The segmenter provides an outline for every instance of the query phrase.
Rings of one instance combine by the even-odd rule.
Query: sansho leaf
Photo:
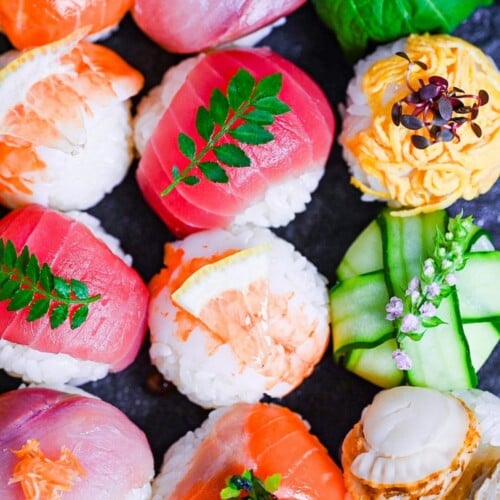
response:
[[[71,293],[71,288],[68,282],[62,278],[58,277],[59,276],[54,276],[54,289],[59,296],[65,298],[69,298]]]
[[[12,311],[16,311],[24,308],[29,305],[32,300],[34,296],[34,291],[29,289],[18,289],[13,295],[7,307],[7,310]]]
[[[32,321],[36,320],[44,316],[48,312],[50,305],[50,299],[46,298],[42,298],[34,301],[31,305],[28,315],[27,320]]]
[[[245,115],[244,118],[247,122],[255,123],[261,125],[270,125],[274,123],[274,118],[273,114],[264,110],[254,109]]]
[[[253,104],[257,109],[266,111],[274,115],[278,115],[286,113],[290,111],[290,107],[285,103],[276,97],[264,97],[253,102]]]
[[[179,149],[184,156],[190,159],[194,158],[196,151],[196,147],[194,141],[187,135],[181,132],[178,137],[178,145]],[[174,167],[177,173],[178,175],[178,168]],[[174,177],[176,175],[174,171]]]
[[[214,152],[218,160],[225,164],[229,166],[236,167],[245,167],[250,166],[251,162],[250,158],[246,154],[241,148],[236,145],[232,144],[223,144],[214,148]]]
[[[280,91],[282,87],[283,81],[282,75],[279,73],[275,73],[264,77],[257,83],[256,88],[254,95],[254,100],[259,98],[277,96]]]
[[[86,284],[79,280],[73,279],[70,280],[70,285],[71,289],[76,297],[79,299],[87,299],[89,296],[88,288]]]
[[[19,288],[20,286],[20,282],[10,280],[5,283],[2,286],[0,290],[0,301],[8,299],[10,299]]]
[[[272,141],[274,138],[273,134],[264,128],[256,124],[247,123],[241,125],[234,129],[229,131],[229,133],[233,138],[242,143],[255,145],[262,144]]]
[[[89,310],[87,305],[81,305],[74,309],[71,315],[70,321],[70,325],[71,329],[75,329],[82,325],[85,321],[87,319]]]
[[[229,109],[229,105],[228,101],[224,95],[220,90],[216,88],[212,93],[210,100],[210,105],[209,110],[212,117],[215,123],[222,125],[225,121],[228,115]]]
[[[214,122],[212,116],[208,110],[204,107],[200,106],[197,112],[196,119],[196,127],[198,132],[202,138],[208,141],[214,130]]]
[[[234,110],[238,109],[242,104],[245,101],[249,99],[255,86],[255,79],[247,70],[239,69],[235,75],[231,79],[228,86],[228,90],[227,94],[230,107]]]
[[[50,312],[50,325],[52,329],[54,329],[61,325],[67,319],[69,312],[69,308],[67,304],[59,304]]]
[[[228,177],[225,171],[218,163],[214,162],[203,162],[198,165],[201,171],[202,171],[206,178],[213,182],[221,183],[225,183],[228,181]]]

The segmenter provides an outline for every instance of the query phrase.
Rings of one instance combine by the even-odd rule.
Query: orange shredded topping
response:
[[[352,134],[347,130],[342,140],[343,144],[351,153],[369,180],[353,178],[351,183],[365,193],[407,209],[393,213],[398,216],[406,216],[428,212],[447,207],[460,198],[469,200],[489,190],[499,177],[500,167],[498,152],[500,141],[500,74],[490,59],[479,49],[461,39],[445,35],[411,35],[404,50],[413,61],[423,61],[428,67],[428,71],[413,66],[410,77],[412,81],[425,80],[432,75],[440,75],[448,80],[450,88],[454,86],[463,89],[468,93],[475,94],[481,89],[486,90],[490,97],[489,103],[481,108],[477,121],[483,132],[481,137],[477,138],[469,126],[465,124],[459,131],[460,141],[439,142],[423,150],[414,147],[410,141],[414,131],[394,125],[391,118],[391,105],[410,93],[405,84],[408,62],[396,55],[377,61],[368,68],[362,79],[362,87],[370,108],[371,120],[369,127]]]
[[[56,461],[46,457],[40,447],[40,442],[35,439],[30,439],[18,450],[10,450],[18,458],[18,462],[15,466],[8,484],[20,483],[26,500],[56,500],[60,498],[62,492],[71,490],[75,481],[81,476],[87,475],[76,457],[66,447],[62,447],[60,456]]]

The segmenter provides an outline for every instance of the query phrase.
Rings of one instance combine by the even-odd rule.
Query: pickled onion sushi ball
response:
[[[67,36],[77,29],[91,26],[89,35],[95,40],[106,36],[115,29],[120,21],[133,4],[133,0],[80,0],[76,2],[62,2],[55,0],[38,0],[34,2],[27,2],[23,0],[1,0],[0,5],[0,30],[4,32],[14,46],[19,49],[31,48],[53,42]]]
[[[151,494],[151,481],[154,474],[153,456],[144,433],[119,410],[112,405],[90,395],[76,394],[45,388],[26,388],[0,394],[0,424],[2,431],[0,438],[0,497],[4,500],[43,499],[55,499],[82,500],[90,498],[132,500],[148,500]]]
[[[394,214],[402,216],[428,212],[447,207],[460,198],[470,200],[488,191],[498,179],[500,172],[498,153],[500,145],[500,74],[493,61],[478,48],[461,39],[445,35],[413,35],[389,45],[381,47],[356,65],[356,75],[349,85],[343,128],[338,140],[343,145],[343,154],[352,172],[352,184],[363,192],[363,200],[383,200],[395,209]]]
[[[329,337],[328,299],[325,281],[313,265],[297,252],[292,245],[263,228],[240,227],[230,230],[213,230],[200,232],[166,246],[165,267],[150,283],[151,299],[149,310],[149,322],[151,337],[151,358],[161,373],[192,401],[204,407],[217,407],[239,402],[256,402],[265,394],[275,397],[284,396],[295,388],[310,374],[325,352]]]
[[[175,235],[181,237],[199,230],[227,227],[231,224],[254,224],[265,227],[284,226],[305,208],[324,173],[334,134],[334,117],[326,96],[316,83],[298,67],[267,48],[215,51],[185,60],[165,73],[162,84],[143,99],[139,105],[134,130],[135,142],[142,157],[137,172],[137,179],[145,199]]]
[[[29,203],[36,203],[62,210],[85,209],[94,205],[122,181],[133,159],[133,149],[129,98],[139,91],[143,83],[143,76],[112,51],[102,46],[80,41],[87,32],[84,28],[75,32],[62,40],[24,52],[9,51],[0,58],[0,96],[3,103],[0,112],[0,202],[10,208]]]
[[[201,2],[197,0],[171,0],[167,3],[161,0],[136,0],[132,12],[134,20],[143,31],[152,39],[168,51],[180,53],[195,53],[225,43],[231,42],[244,36],[262,30],[266,36],[271,29],[269,25],[300,7],[306,0],[282,0],[271,2],[260,0],[251,0],[243,2],[235,2],[231,0],[213,0]]]
[[[407,500],[420,498],[433,499],[445,499],[471,498],[482,500],[498,498],[498,465],[500,458],[500,400],[491,393],[473,389],[452,394],[427,388],[403,386],[386,390],[377,394],[372,403],[363,410],[360,420],[347,435],[342,446],[342,462],[347,490],[353,500],[370,498]]]
[[[277,499],[326,500],[344,500],[345,490],[342,473],[319,440],[310,432],[309,425],[299,415],[284,407],[272,404],[257,403],[253,404],[241,403],[212,411],[202,426],[193,432],[189,432],[170,447],[165,455],[161,470],[153,484],[153,500],[195,500],[219,498],[228,478],[232,476],[241,476],[244,471],[252,470],[254,476],[264,481],[268,477],[279,475],[278,489],[272,492]]]
[[[36,205],[28,205],[11,212],[0,221],[0,251],[3,279],[0,284],[0,367],[9,374],[33,383],[81,383],[102,378],[109,373],[122,370],[131,364],[137,355],[145,336],[149,295],[146,285],[136,271],[130,267],[130,257],[123,254],[116,239],[103,231],[98,220],[87,214],[73,214],[73,217]]]

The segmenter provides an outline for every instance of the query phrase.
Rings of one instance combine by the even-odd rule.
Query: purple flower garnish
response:
[[[450,273],[445,277],[445,281],[447,285],[453,286],[457,284],[457,278],[456,274],[452,273]]]
[[[411,313],[409,313],[403,317],[400,329],[402,333],[409,333],[414,332],[418,329],[420,325],[419,318],[415,315]]]
[[[439,295],[441,291],[440,286],[436,283],[434,282],[425,287],[425,292],[427,297],[431,299],[435,298]]]
[[[408,287],[405,293],[407,296],[412,294],[417,291],[418,291],[420,284],[420,282],[418,278],[417,277],[413,277],[410,281],[408,285]]]
[[[403,310],[403,304],[402,300],[397,297],[391,297],[390,302],[386,305],[385,309],[387,313],[386,318],[387,320],[392,321],[402,316]]]
[[[420,308],[419,311],[423,318],[430,318],[436,316],[437,310],[435,306],[432,303],[428,302],[424,302]]]
[[[395,361],[396,365],[399,370],[410,370],[412,367],[412,361],[410,357],[403,351],[399,349],[398,349],[394,351],[393,350],[392,357],[394,361]]]

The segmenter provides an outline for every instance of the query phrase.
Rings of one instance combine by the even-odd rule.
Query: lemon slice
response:
[[[270,244],[264,244],[239,251],[216,262],[204,266],[190,276],[172,295],[172,299],[175,304],[199,319],[209,302],[220,297],[226,292],[237,291],[245,295],[251,284],[261,280],[268,280],[270,264]],[[267,303],[267,297],[263,296],[259,298],[262,303]]]

